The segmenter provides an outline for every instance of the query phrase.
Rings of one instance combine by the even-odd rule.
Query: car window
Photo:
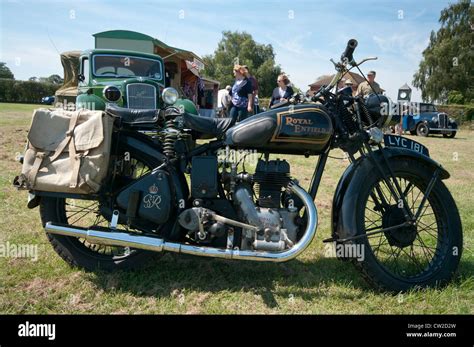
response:
[[[432,104],[421,104],[420,107],[420,112],[424,113],[427,112],[436,112],[436,109],[434,105]]]
[[[107,67],[102,67],[96,70],[95,74],[98,75],[115,74],[115,69],[113,67],[105,66]]]
[[[158,60],[136,57],[132,57],[120,55],[94,55],[94,76],[113,77],[143,77],[157,79],[162,79],[162,73],[161,62]]]
[[[119,67],[118,69],[117,67],[117,72],[119,75],[128,76],[133,76],[135,75],[133,71],[127,68]]]

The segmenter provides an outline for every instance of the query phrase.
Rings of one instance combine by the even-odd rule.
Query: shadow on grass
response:
[[[318,258],[314,260],[301,261],[297,259],[286,263],[263,263],[244,261],[233,261],[167,254],[154,264],[137,271],[123,271],[112,273],[96,272],[92,279],[98,287],[106,291],[115,290],[131,293],[138,296],[168,297],[181,290],[216,293],[224,291],[237,292],[250,292],[261,296],[266,305],[271,308],[279,306],[273,294],[286,297],[293,296],[309,301],[316,298],[329,295],[326,289],[330,285],[334,284],[350,289],[363,289],[350,292],[338,293],[339,298],[355,299],[364,295],[362,291],[370,291],[370,286],[369,288],[351,263],[340,261],[334,258]]]
[[[166,254],[142,270],[130,271],[121,271],[114,273],[96,272],[92,279],[96,286],[106,291],[118,291],[131,293],[137,296],[163,297],[167,298],[183,291],[216,293],[224,291],[237,292],[249,292],[261,296],[266,306],[270,308],[278,307],[278,303],[274,296],[287,297],[294,296],[306,301],[329,296],[351,301],[375,292],[363,279],[361,275],[350,262],[341,261],[334,258],[319,258],[312,260],[294,260],[287,263],[263,263],[244,261],[234,261],[170,254]],[[471,257],[462,259],[459,268],[459,273],[454,280],[454,284],[460,284],[474,274],[474,263]],[[343,289],[336,291],[328,291],[327,287],[335,285]]]

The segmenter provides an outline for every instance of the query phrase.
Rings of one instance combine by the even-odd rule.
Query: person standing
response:
[[[218,91],[218,113],[219,117],[227,117],[228,115],[231,102],[231,99],[230,92],[232,88],[229,84],[223,89]]]
[[[373,94],[374,92],[377,94],[381,94],[386,90],[383,90],[380,86],[375,80],[376,72],[372,70],[368,72],[367,77],[368,82],[366,81],[363,82],[359,84],[356,94],[357,95],[364,97],[368,96],[369,94]]]
[[[243,65],[244,68],[247,69],[248,73],[248,78],[252,84],[253,90],[254,110],[254,114],[257,114],[259,111],[259,104],[258,100],[259,100],[258,96],[259,92],[259,85],[257,80],[255,76],[251,74],[251,73],[247,65]]]
[[[286,74],[280,74],[277,79],[277,85],[278,85],[273,91],[272,96],[269,107],[271,108],[271,107],[280,103],[284,103],[288,101],[290,97],[294,94],[293,88],[290,85],[290,81]]]
[[[235,81],[230,93],[231,97],[230,117],[233,118],[234,122],[238,122],[243,120],[247,118],[249,114],[253,114],[253,89],[251,81],[248,78],[248,71],[243,66],[239,65],[235,65],[233,72],[235,77]]]
[[[352,90],[353,86],[353,83],[351,79],[346,79],[345,84],[344,82],[344,87],[351,87]]]

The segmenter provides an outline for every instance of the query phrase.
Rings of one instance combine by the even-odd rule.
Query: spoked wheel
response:
[[[450,280],[457,268],[462,253],[462,228],[457,208],[451,194],[443,183],[438,180],[421,210],[415,224],[398,227],[406,222],[402,201],[396,201],[384,180],[374,175],[368,181],[359,199],[357,215],[358,221],[358,235],[368,235],[356,241],[364,247],[364,260],[356,263],[371,284],[381,289],[398,292],[414,288],[441,285]],[[396,179],[402,190],[409,208],[413,215],[417,213],[427,187],[432,177],[432,170],[411,160],[395,159],[391,163]]]
[[[156,253],[142,250],[88,243],[85,239],[47,233],[47,237],[55,250],[69,265],[81,267],[91,271],[99,269],[109,271],[134,268],[140,267]],[[89,200],[41,197],[40,212],[43,224],[49,221],[73,226],[86,227],[107,228],[109,224],[99,201]],[[149,172],[153,164],[147,164],[135,158],[131,158],[127,168],[127,173],[125,181],[131,181],[141,177]],[[126,230],[130,232],[141,233],[137,230],[130,229],[125,225],[120,225],[120,229]]]

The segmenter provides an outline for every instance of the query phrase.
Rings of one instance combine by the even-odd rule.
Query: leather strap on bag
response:
[[[81,110],[73,115],[76,116],[76,120],[71,119],[71,121],[68,133],[72,134],[71,135],[69,141],[69,157],[71,164],[71,174],[69,188],[76,188],[78,184],[79,171],[81,162],[82,153],[77,153],[76,151],[74,137],[74,128],[76,124],[82,110]]]
[[[48,152],[37,152],[35,155],[35,159],[32,167],[28,174],[28,178],[27,182],[29,183],[29,187],[27,188],[34,188],[36,181],[37,175],[40,169],[45,157],[50,153]]]
[[[51,156],[50,161],[52,162],[57,159],[58,156],[63,152],[66,147],[70,142],[74,135],[74,130],[75,128],[81,112],[82,110],[78,111],[80,112],[74,112],[70,120],[68,131],[66,132],[66,136],[63,140],[58,146],[53,155]]]

